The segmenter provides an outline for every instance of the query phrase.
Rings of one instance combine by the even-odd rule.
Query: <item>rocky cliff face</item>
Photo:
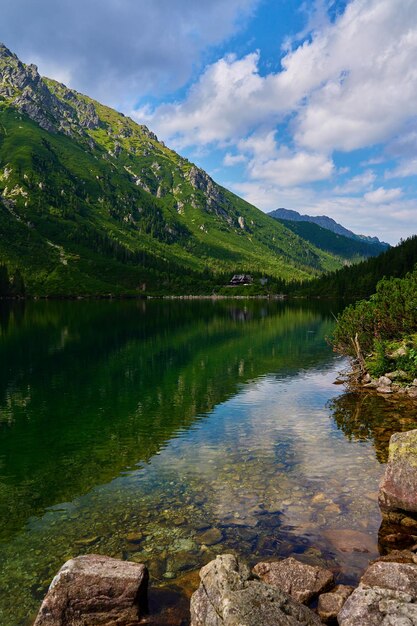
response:
[[[18,110],[40,125],[44,129],[50,132],[54,132],[65,129],[61,121],[71,112],[57,98],[52,95],[41,78],[35,65],[25,65],[1,43],[0,45],[0,97],[10,100],[11,104]]]

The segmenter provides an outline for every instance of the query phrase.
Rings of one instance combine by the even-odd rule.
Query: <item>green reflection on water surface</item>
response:
[[[393,417],[391,407],[362,410],[359,397],[331,384],[343,363],[333,355],[324,338],[332,332],[334,304],[295,304],[260,301],[135,302],[38,302],[3,305],[0,311],[0,510],[2,522],[0,533],[0,622],[5,626],[29,623],[50,580],[63,561],[82,552],[97,552],[148,563],[155,584],[165,584],[204,564],[220,551],[235,551],[250,560],[296,553],[308,562],[329,564],[343,581],[354,580],[367,559],[376,552],[376,533],[380,519],[374,495],[383,469],[376,457],[373,443],[382,462],[390,430],[406,425]],[[358,544],[346,551],[346,536]],[[416,417],[409,417],[407,429]],[[353,538],[344,531],[357,532]]]

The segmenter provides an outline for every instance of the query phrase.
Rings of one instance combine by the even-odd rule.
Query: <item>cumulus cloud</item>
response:
[[[352,0],[347,6],[345,12],[333,22],[322,23],[312,36],[282,57],[280,71],[261,76],[259,72],[259,53],[252,53],[240,59],[230,55],[209,66],[183,102],[163,105],[147,112],[148,118],[165,138],[181,135],[183,145],[214,142],[226,142],[253,131],[258,124],[272,127],[288,115],[295,115],[293,126],[296,143],[301,147],[316,151],[330,152],[337,149],[348,151],[384,141],[404,130],[405,122],[415,115],[415,102],[417,98],[417,13],[414,0],[403,0],[400,4],[388,0]]]
[[[134,112],[134,117],[151,125],[162,137],[177,141],[176,145],[181,147],[189,145],[227,142],[232,138],[237,139],[246,134],[248,129],[258,121],[259,113],[252,107],[242,108],[242,103],[254,98],[261,88],[263,80],[258,74],[257,67],[260,55],[256,52],[239,59],[231,54],[209,66],[190,90],[185,102],[162,104],[155,110],[145,107]]]
[[[189,80],[194,67],[199,64],[201,55],[207,46],[218,44],[233,33],[239,23],[250,15],[259,0],[207,0],[202,8],[200,0],[104,0],[36,0],[2,0],[1,7],[0,39],[27,62],[37,62],[42,73],[58,79],[64,78],[72,87],[112,104],[119,104],[129,107],[141,96],[151,93],[156,95],[174,90]]]
[[[242,154],[238,154],[234,155],[228,152],[224,157],[223,162],[224,165],[228,167],[232,167],[239,164],[244,163],[248,160],[246,156]]]
[[[390,203],[394,200],[396,200],[402,196],[403,192],[401,188],[395,188],[387,189],[383,187],[378,187],[377,189],[369,192],[364,195],[365,200],[366,200],[372,204],[383,204]]]
[[[251,154],[264,160],[277,156],[277,144],[275,138],[276,134],[275,130],[265,132],[266,131],[261,131],[253,133],[251,135],[244,139],[239,140],[237,148],[243,152]]]
[[[332,174],[334,170],[334,165],[332,161],[325,156],[318,154],[312,154],[303,151],[291,154],[282,149],[282,155],[270,160],[262,161],[258,159],[254,159],[250,165],[249,170],[250,178],[272,183],[283,186],[294,186],[299,184],[328,179]]]

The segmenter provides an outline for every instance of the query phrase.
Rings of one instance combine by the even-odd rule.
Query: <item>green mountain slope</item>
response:
[[[292,221],[273,217],[287,228],[315,246],[348,261],[357,262],[366,258],[379,255],[388,248],[387,246],[359,239],[354,239],[334,232],[313,222],[301,221]]]
[[[30,294],[55,295],[185,292],[211,291],[214,285],[225,283],[233,272],[261,273],[286,280],[304,279],[341,266],[340,259],[303,240],[296,234],[214,182],[205,172],[166,147],[144,126],[54,81],[41,78],[33,65],[25,65],[0,43],[0,263],[6,263],[10,271],[20,269]]]

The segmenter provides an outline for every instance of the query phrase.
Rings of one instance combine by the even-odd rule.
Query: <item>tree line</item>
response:
[[[15,269],[11,274],[8,268],[5,264],[0,264],[0,297],[24,297],[26,292],[24,280],[22,275],[19,269]]]
[[[385,276],[401,278],[414,269],[417,262],[417,236],[413,236],[405,240],[401,241],[399,245],[391,248],[377,257],[373,257],[354,265],[348,266],[308,281],[292,283],[288,285],[287,294],[316,297],[328,297],[354,299],[368,297],[375,292],[377,283]]]

